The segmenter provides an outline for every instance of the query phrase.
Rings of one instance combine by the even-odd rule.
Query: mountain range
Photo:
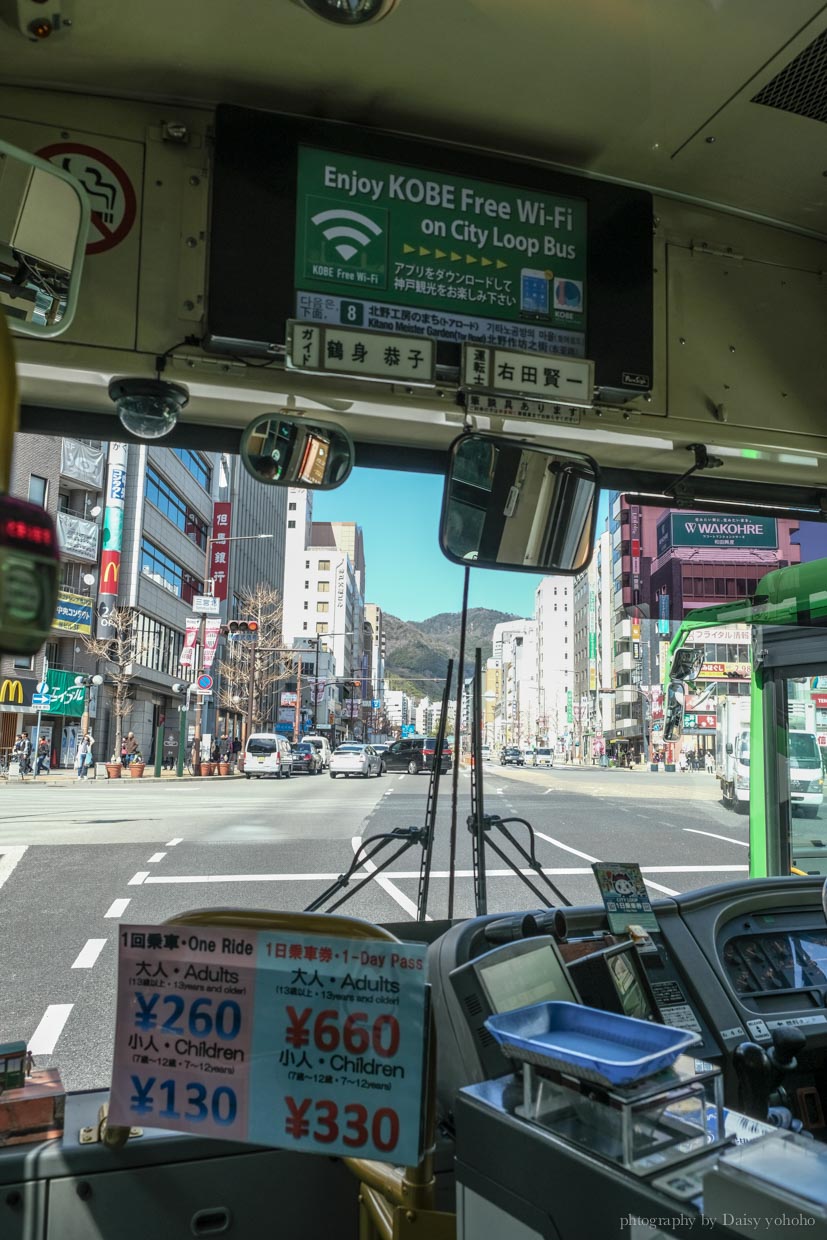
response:
[[[461,612],[445,612],[421,621],[406,621],[387,613],[382,617],[386,639],[385,674],[391,689],[401,689],[416,699],[427,696],[433,699],[441,697],[449,658],[453,658],[456,664],[459,654]],[[477,646],[481,648],[483,661],[491,657],[493,630],[498,623],[517,619],[516,614],[485,608],[470,608],[468,612],[465,659],[465,677],[473,675],[474,653]]]

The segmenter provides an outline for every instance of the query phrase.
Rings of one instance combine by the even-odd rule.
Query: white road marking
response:
[[[128,881],[127,885],[141,885],[149,876],[149,871],[139,871]]]
[[[48,1006],[41,1020],[32,1036],[28,1041],[28,1049],[33,1056],[42,1055],[51,1055],[74,1005],[70,1004],[53,1004]]]
[[[114,901],[104,916],[107,918],[120,918],[123,914],[126,908],[130,902],[130,898],[121,898]]]
[[[405,774],[404,773],[397,776],[398,780],[401,780],[405,778]]]
[[[156,852],[149,858],[147,864],[151,864],[159,862],[166,856],[166,852]]]
[[[644,878],[644,881],[648,887],[667,895],[675,896],[681,894],[676,890],[672,889],[654,882],[648,879]]]
[[[177,845],[184,841],[182,837],[177,837],[167,842],[166,847],[169,848]]]
[[[326,873],[269,873],[247,874],[152,876],[144,879],[145,885],[156,884],[175,885],[290,882],[329,882],[340,876],[339,871]],[[675,873],[680,874],[746,872],[749,866],[734,864],[701,866],[663,866],[643,867],[642,873]],[[552,867],[542,866],[543,872],[551,875],[566,876],[593,875],[589,867]],[[404,871],[387,871],[381,876],[399,880],[419,878],[419,870]],[[513,877],[512,869],[486,869],[487,877]],[[455,871],[455,878],[472,878],[473,871],[460,869]],[[431,878],[448,878],[449,871],[432,871]],[[534,871],[524,868],[521,872],[530,875]]]
[[[384,874],[376,874],[377,867],[366,857],[362,866],[368,873],[372,873],[377,884],[398,903],[400,907],[415,919],[417,915],[417,905],[408,897]],[[355,854],[364,842],[360,836],[354,836],[351,842]],[[426,913],[425,920],[433,920]]]
[[[0,855],[0,886],[1,888],[22,858],[28,846],[4,846]]]
[[[553,788],[549,788],[542,794],[544,795],[548,795],[553,792],[558,790]]]
[[[535,830],[535,835],[561,849],[590,862],[598,862],[600,859],[563,843],[556,839],[539,831]]]
[[[683,828],[683,830],[690,833],[703,835],[708,837],[713,838],[747,848],[749,848],[749,843],[747,842],[734,839],[710,832],[702,831],[698,829]]]
[[[71,967],[74,969],[85,968],[92,968],[101,952],[107,941],[105,938],[93,938],[88,940],[75,960]]]

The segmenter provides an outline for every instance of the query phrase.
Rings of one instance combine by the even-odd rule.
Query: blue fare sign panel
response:
[[[109,1121],[114,1125],[155,1127],[330,1155],[352,1155],[403,1164],[419,1161],[425,1009],[425,947],[405,944],[275,932],[167,926],[123,926],[120,939],[117,1021]]]
[[[595,862],[592,866],[608,916],[610,930],[614,933],[624,933],[629,925],[638,925],[647,930],[658,930],[658,926],[638,863]]]

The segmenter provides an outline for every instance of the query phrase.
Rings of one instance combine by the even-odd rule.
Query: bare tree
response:
[[[81,640],[87,652],[97,661],[106,665],[106,682],[111,688],[112,708],[115,719],[115,760],[120,760],[123,722],[132,712],[133,706],[131,687],[134,674],[134,664],[139,661],[139,653],[136,649],[133,625],[133,614],[131,608],[118,606],[111,609],[107,617],[110,635],[106,637],[82,636]]]
[[[239,618],[259,624],[255,641],[229,641],[225,657],[219,664],[220,685],[219,706],[226,711],[246,714],[254,730],[261,729],[271,716],[274,709],[273,698],[275,688],[295,675],[295,659],[287,648],[283,633],[283,602],[280,590],[261,582],[253,588],[241,592]]]

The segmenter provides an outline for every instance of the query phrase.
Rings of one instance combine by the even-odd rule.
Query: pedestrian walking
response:
[[[38,743],[36,765],[36,774],[48,773],[50,766],[50,749],[49,742],[46,737],[41,737]]]
[[[133,732],[130,731],[127,735],[122,753],[125,753],[125,761],[122,765],[129,766],[135,760],[139,750],[138,743]]]
[[[93,739],[90,733],[86,733],[82,738],[78,746],[76,758],[77,774],[77,779],[85,779],[87,775],[88,769],[92,764],[93,759],[92,754]]]
[[[678,764],[679,766],[679,770],[684,774],[687,770],[688,765],[686,752],[682,750],[679,756]]]
[[[21,747],[21,769],[22,773],[27,775],[32,773],[32,745],[28,734],[25,730],[21,735],[22,746]]]
[[[711,750],[706,752],[706,770],[708,774],[714,774],[714,758]]]

